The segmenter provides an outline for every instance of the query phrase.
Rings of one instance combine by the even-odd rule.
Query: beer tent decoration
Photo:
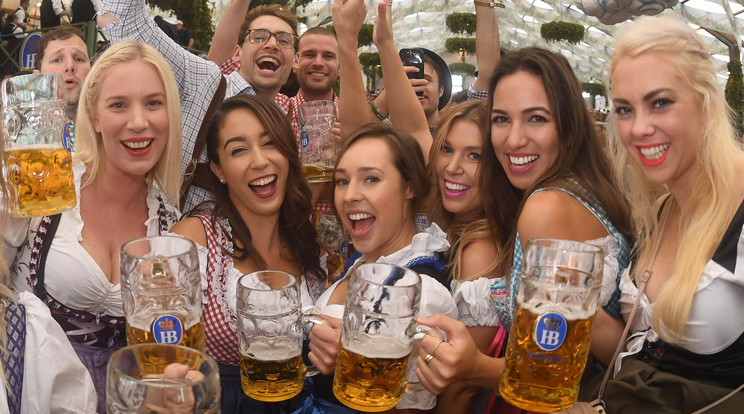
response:
[[[616,10],[611,24],[605,24],[596,17],[584,11],[589,3],[605,4],[616,3],[605,0],[501,0],[505,7],[494,9],[499,20],[502,49],[509,50],[534,45],[545,47],[562,53],[571,63],[580,80],[584,82],[605,82],[613,52],[614,34],[626,24],[620,12]],[[460,60],[460,56],[447,53],[444,40],[454,36],[445,24],[447,16],[454,13],[475,13],[474,0],[393,0],[393,27],[397,46],[401,48],[424,47],[439,53],[449,64]],[[744,26],[744,6],[741,1],[701,0],[690,0],[678,3],[668,0],[644,0],[642,4],[651,4],[659,14],[676,16],[692,25],[704,38],[713,54],[714,65],[718,68],[720,82],[724,84],[728,76],[729,48],[711,35],[708,30],[734,35],[739,34]],[[540,26],[553,21],[560,21],[578,24],[584,27],[585,34],[582,40],[575,44],[564,42],[548,42],[540,36]],[[331,15],[332,0],[314,0],[298,10],[299,15],[306,17],[309,28]],[[629,0],[621,3],[635,7],[629,15],[643,15],[648,9],[635,6],[642,2]],[[366,23],[374,23],[375,2],[367,0],[368,14]],[[360,52],[376,53],[374,45],[360,48]],[[472,64],[476,63],[474,56],[468,56],[466,62]]]

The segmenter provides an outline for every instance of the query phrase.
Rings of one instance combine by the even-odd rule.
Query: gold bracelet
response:
[[[474,0],[474,4],[477,6],[483,6],[493,8],[497,7],[501,8],[505,8],[505,5],[501,3],[497,3],[493,1],[487,2],[480,1]]]

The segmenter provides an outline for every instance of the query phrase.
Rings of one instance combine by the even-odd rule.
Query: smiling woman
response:
[[[320,248],[310,218],[312,211],[309,188],[303,174],[294,134],[286,117],[274,103],[259,97],[245,95],[227,99],[219,107],[210,122],[207,137],[207,150],[211,171],[209,177],[214,200],[200,204],[184,219],[173,227],[172,231],[196,242],[200,257],[205,319],[206,350],[219,364],[222,389],[222,411],[228,413],[249,413],[264,412],[280,403],[266,403],[246,397],[241,386],[240,357],[236,327],[236,296],[238,279],[244,274],[261,270],[281,270],[302,278],[302,306],[311,306],[325,288],[325,272],[319,261]],[[281,404],[289,411],[297,401],[291,399]]]
[[[78,206],[57,216],[11,221],[5,234],[7,244],[18,248],[18,257],[12,270],[15,290],[32,290],[47,303],[94,380],[98,394],[98,412],[104,412],[106,363],[112,352],[125,344],[123,303],[120,292],[119,251],[124,242],[141,236],[164,234],[180,215],[170,203],[177,201],[180,179],[181,139],[180,107],[176,83],[168,64],[152,47],[132,42],[122,42],[110,48],[100,57],[88,76],[81,92],[80,109],[76,122],[78,152],[74,154],[75,183],[78,193]],[[17,252],[6,249],[6,257],[10,263]]]
[[[355,249],[364,254],[353,264],[370,263],[386,263],[414,269],[422,276],[422,290],[419,314],[425,316],[440,313],[453,317],[458,316],[454,300],[445,286],[447,280],[444,261],[442,255],[450,246],[438,225],[434,224],[423,232],[417,233],[414,215],[426,197],[430,185],[425,170],[423,155],[417,142],[407,133],[377,123],[367,125],[354,132],[344,143],[339,152],[335,176],[334,200],[335,208],[349,234]],[[310,360],[324,375],[333,373],[338,352],[340,330],[324,325],[316,325],[310,335]],[[335,282],[317,301],[316,310],[333,321],[331,326],[337,326],[343,315],[351,271],[347,271],[343,278]],[[436,396],[425,390],[405,392],[396,408],[429,410],[435,407]],[[318,376],[313,378],[320,398],[334,401],[329,376]]]

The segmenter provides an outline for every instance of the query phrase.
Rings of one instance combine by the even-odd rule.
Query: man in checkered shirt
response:
[[[154,46],[170,64],[178,84],[182,109],[183,143],[182,175],[186,173],[192,158],[198,133],[223,76],[217,64],[194,55],[182,48],[159,29],[147,13],[144,0],[106,0],[99,14],[98,23],[107,37],[114,42],[126,39],[131,39]],[[224,77],[227,84],[225,98],[241,94],[255,94],[275,101],[281,87],[288,79],[293,62],[297,40],[297,16],[278,5],[257,6],[245,15],[233,56],[242,65],[239,70]],[[212,197],[206,189],[191,185],[187,191],[185,204],[181,206],[184,212],[201,202]],[[206,151],[201,151],[199,163],[207,162]]]

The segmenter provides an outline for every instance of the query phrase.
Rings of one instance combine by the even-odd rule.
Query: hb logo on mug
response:
[[[550,312],[541,315],[537,320],[534,337],[535,341],[540,348],[545,351],[553,351],[559,348],[563,343],[566,337],[567,329],[567,324],[566,320],[560,313]]]
[[[156,342],[158,343],[165,344],[178,345],[181,341],[183,337],[183,325],[178,317],[170,315],[164,315],[155,319],[153,322],[151,331]]]

